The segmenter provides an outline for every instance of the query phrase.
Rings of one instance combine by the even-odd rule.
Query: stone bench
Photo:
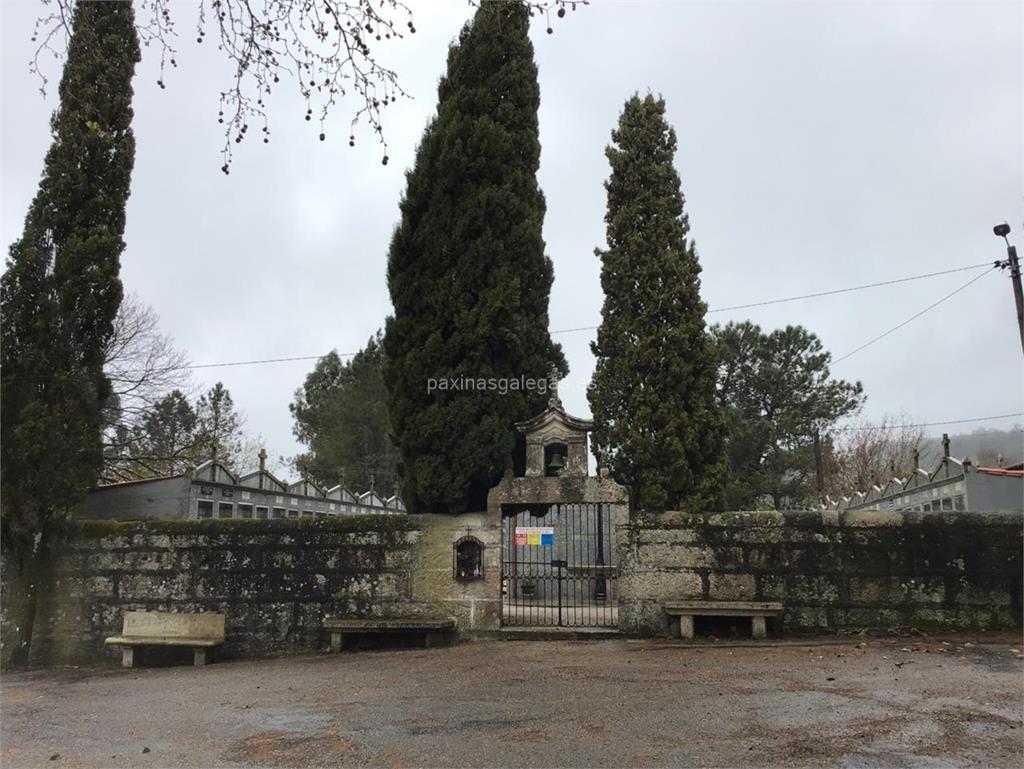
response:
[[[694,635],[694,616],[749,616],[752,620],[752,638],[766,638],[766,618],[778,616],[783,612],[783,605],[778,602],[705,601],[700,600],[668,602],[662,606],[669,616],[679,616],[679,633],[681,638],[693,639]]]
[[[133,611],[124,613],[122,635],[105,638],[105,644],[122,647],[122,666],[128,668],[134,667],[136,647],[149,646],[185,646],[193,649],[195,665],[206,665],[210,648],[223,644],[225,639],[225,615],[218,613],[180,613]]]
[[[383,619],[364,619],[326,618],[323,625],[331,633],[331,652],[340,652],[343,644],[343,634],[348,633],[424,632],[426,636],[426,644],[428,648],[445,639],[455,627],[455,620],[447,619],[391,618]]]

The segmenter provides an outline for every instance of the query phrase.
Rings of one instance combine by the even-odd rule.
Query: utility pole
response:
[[[1010,230],[1008,222],[994,226],[993,231],[998,237],[1002,237],[1006,243],[1008,258],[1006,262],[999,265],[1003,267],[1009,267],[1012,286],[1016,308],[1019,331],[1023,352],[1024,350],[1024,294],[1022,290],[1020,265],[1015,246],[1010,244],[1008,237]]]

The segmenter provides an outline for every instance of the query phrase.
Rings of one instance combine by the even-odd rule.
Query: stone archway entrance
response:
[[[612,504],[599,502],[558,502],[548,504],[502,505],[502,624],[506,626],[589,627],[617,627],[618,569]]]

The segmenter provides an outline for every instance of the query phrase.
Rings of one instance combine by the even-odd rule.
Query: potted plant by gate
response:
[[[532,598],[535,596],[536,586],[534,579],[530,576],[519,578],[519,586],[521,594],[525,598]]]

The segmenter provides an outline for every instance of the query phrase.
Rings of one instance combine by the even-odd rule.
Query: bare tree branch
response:
[[[125,411],[144,410],[172,389],[188,390],[190,380],[188,356],[174,347],[172,338],[159,332],[159,318],[153,309],[133,294],[129,294],[123,300],[115,320],[113,332],[106,347],[104,371],[110,380],[113,392],[120,399],[120,408]]]
[[[929,464],[932,458],[920,455],[924,444],[924,428],[907,426],[911,419],[905,418],[884,417],[880,423],[871,425],[864,423],[851,430],[840,433],[832,447],[826,469],[826,491],[833,496],[848,495],[858,491],[867,491],[874,485],[883,485],[893,478],[906,479],[914,470],[915,454],[919,464]]]
[[[157,403],[174,390],[187,393],[192,389],[188,357],[175,347],[170,337],[159,332],[159,319],[154,310],[130,293],[124,298],[115,319],[113,332],[105,349],[104,371],[110,381],[112,392],[105,414],[104,447],[105,464],[101,476],[101,481],[124,480],[162,474],[151,464],[160,460],[166,468],[193,448],[187,445],[179,446],[173,456],[153,457],[139,454],[139,438]]]
[[[401,88],[397,72],[378,61],[380,46],[416,32],[412,11],[402,0],[197,0],[194,41],[202,45],[210,35],[234,68],[230,81],[220,93],[218,120],[224,127],[223,172],[229,174],[234,146],[249,136],[250,124],[258,125],[264,143],[269,143],[271,134],[266,101],[285,76],[291,80],[306,104],[306,120],[319,122],[319,139],[325,141],[327,116],[341,98],[350,98],[354,102],[347,142],[355,147],[357,127],[365,121],[381,146],[383,165],[388,162],[382,110],[408,94]],[[160,51],[159,88],[165,88],[166,67],[176,68],[178,34],[175,19],[181,8],[171,0],[137,0],[136,26],[142,46]],[[48,10],[37,19],[31,39],[37,46],[28,69],[40,79],[40,91],[45,95],[48,82],[41,61],[51,55],[59,59],[65,52],[76,0],[40,0]],[[546,18],[548,34],[553,33],[551,12],[560,18],[590,0],[523,0],[532,13]],[[500,0],[469,0],[470,5]]]

